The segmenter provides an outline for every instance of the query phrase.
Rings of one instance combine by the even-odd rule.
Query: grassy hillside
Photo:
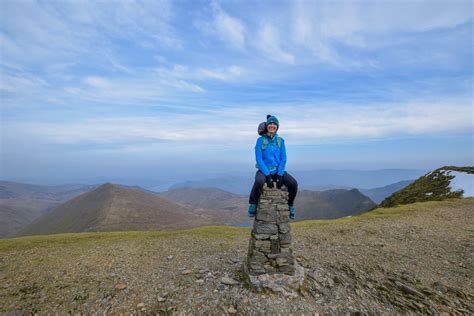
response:
[[[222,314],[236,311],[240,313],[333,313],[361,312],[378,314],[423,313],[443,312],[454,313],[474,312],[473,295],[472,265],[474,217],[472,213],[474,199],[452,199],[447,201],[419,203],[391,208],[382,208],[350,218],[334,220],[305,221],[291,224],[293,231],[293,248],[298,260],[306,269],[305,289],[290,303],[287,298],[269,293],[252,293],[243,285],[240,268],[246,254],[251,229],[219,226],[183,230],[134,232],[107,232],[25,237],[0,240],[0,313],[105,313],[205,313]],[[230,277],[237,281],[235,285],[226,285],[223,277]]]
[[[451,198],[458,198],[463,196],[463,191],[451,191],[450,184],[454,176],[449,174],[449,171],[455,171],[464,172],[470,174],[474,174],[474,167],[464,167],[446,166],[432,171],[423,176],[419,177],[416,181],[401,190],[396,192],[384,200],[379,205],[383,207],[391,207],[397,205],[409,204],[411,203],[429,201],[439,201]]]

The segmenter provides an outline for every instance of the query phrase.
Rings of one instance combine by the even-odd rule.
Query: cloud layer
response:
[[[420,1],[398,2],[363,1],[281,1],[277,2],[203,1],[195,2],[147,1],[82,2],[73,0],[57,2],[27,1],[7,1],[2,4],[0,31],[0,90],[2,113],[2,149],[7,166],[14,165],[18,157],[41,143],[60,156],[76,152],[103,153],[156,153],[161,143],[163,157],[174,157],[201,149],[200,159],[206,159],[205,148],[230,148],[229,141],[223,135],[231,135],[233,145],[241,151],[254,145],[256,125],[269,113],[277,115],[282,123],[281,133],[293,146],[329,146],[333,144],[415,138],[450,136],[464,138],[471,134],[474,119],[472,107],[473,65],[472,57],[473,19],[472,1]],[[461,148],[457,154],[465,158],[472,155],[468,149]],[[237,154],[229,151],[223,159],[231,159]]]

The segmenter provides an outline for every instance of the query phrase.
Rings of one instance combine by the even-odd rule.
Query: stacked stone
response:
[[[295,271],[295,261],[291,245],[291,231],[289,223],[288,192],[286,188],[279,189],[275,188],[271,189],[265,185],[257,207],[254,225],[249,243],[248,256],[245,265],[246,272],[250,275],[273,274],[281,274],[294,275]]]

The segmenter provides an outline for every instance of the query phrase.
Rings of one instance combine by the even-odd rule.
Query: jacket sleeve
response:
[[[270,174],[270,172],[267,167],[263,160],[263,152],[261,147],[262,147],[263,138],[261,136],[259,139],[258,137],[255,147],[255,155],[257,164],[261,172],[266,176]]]
[[[282,144],[281,142],[280,157],[280,165],[279,163],[277,174],[281,176],[283,176],[283,175],[285,171],[286,163],[287,159],[286,154],[286,150],[285,143],[283,139],[281,139]]]

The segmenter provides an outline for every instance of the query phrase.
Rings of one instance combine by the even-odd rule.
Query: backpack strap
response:
[[[269,142],[267,136],[263,136],[262,144],[261,149],[264,150],[268,147]]]
[[[268,147],[269,141],[267,136],[263,136],[262,146],[261,149],[264,150]],[[276,136],[276,142],[279,149],[281,149],[282,142],[280,137]]]

